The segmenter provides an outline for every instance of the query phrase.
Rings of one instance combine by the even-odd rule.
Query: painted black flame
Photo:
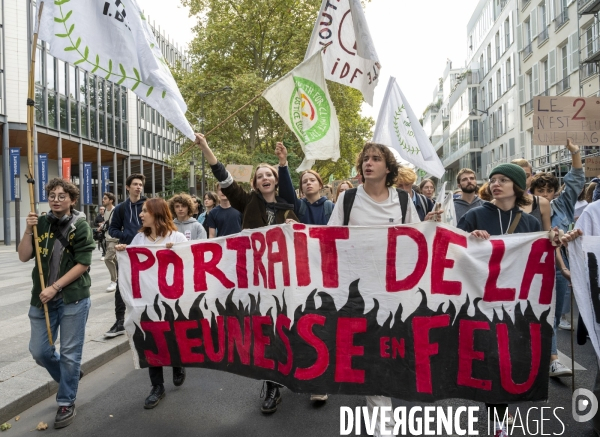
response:
[[[435,311],[428,308],[426,292],[420,290],[421,304],[405,321],[401,320],[403,309],[400,304],[394,315],[391,311],[384,325],[377,324],[379,302],[375,299],[373,308],[365,314],[365,303],[359,291],[358,280],[350,284],[348,300],[338,312],[329,293],[313,291],[308,297],[303,311],[301,306],[295,309],[293,325],[288,335],[293,351],[293,369],[287,377],[277,371],[277,362],[288,362],[284,342],[270,329],[264,329],[264,334],[270,338],[270,345],[266,347],[265,357],[275,360],[276,370],[269,370],[241,363],[236,352],[233,363],[228,363],[227,356],[218,364],[208,360],[193,366],[222,370],[257,379],[268,379],[277,381],[296,392],[320,392],[349,394],[386,395],[410,400],[426,402],[446,398],[460,398],[489,402],[504,402],[547,399],[548,365],[553,327],[547,322],[550,308],[537,319],[529,302],[524,314],[516,304],[513,322],[504,308],[502,322],[495,313],[489,331],[476,331],[474,349],[485,353],[486,360],[473,362],[473,378],[492,380],[492,391],[486,391],[457,385],[459,320],[489,321],[478,305],[481,299],[474,300],[475,314],[468,316],[469,298],[459,310],[450,302],[445,312],[440,305]],[[512,366],[512,378],[518,384],[528,379],[531,359],[529,323],[541,323],[542,349],[538,374],[532,389],[524,394],[515,395],[507,394],[501,387],[496,336],[494,324],[499,322],[506,323],[508,328]],[[335,334],[339,317],[359,317],[367,319],[367,332],[355,334],[353,344],[364,347],[364,355],[352,357],[352,369],[365,369],[365,383],[337,383],[334,378],[336,355]],[[439,353],[431,357],[432,394],[417,393],[415,374],[415,360],[412,322],[415,317],[437,316],[450,314],[451,326],[430,330],[429,341],[439,345]],[[301,338],[296,330],[298,319],[307,314],[318,314],[326,317],[325,326],[314,325],[313,332],[328,345],[329,365],[325,373],[313,380],[300,381],[293,377],[296,367],[306,368],[314,364],[317,357],[315,349]],[[205,294],[201,294],[192,305],[186,318],[177,301],[174,310],[163,301],[164,317],[156,296],[154,308],[160,319],[171,323],[171,331],[165,334],[174,367],[181,364],[173,326],[174,321],[204,319],[200,307]],[[234,303],[232,289],[223,306],[217,299],[215,303],[219,315],[237,317],[243,330],[243,317],[260,315],[261,299],[249,294],[250,304]],[[405,358],[380,358],[380,337],[404,338],[405,342]],[[148,367],[144,350],[157,351],[152,334],[145,335],[137,324],[133,338],[141,367]],[[276,308],[270,308],[267,313],[273,320],[280,314],[288,314],[284,295],[282,304],[276,299]],[[217,345],[217,326],[215,314],[211,315],[212,344]],[[201,328],[188,331],[188,338],[202,338]],[[141,321],[150,321],[146,309],[141,317]],[[316,309],[315,294],[321,298],[322,304]],[[204,344],[193,351],[203,354]]]

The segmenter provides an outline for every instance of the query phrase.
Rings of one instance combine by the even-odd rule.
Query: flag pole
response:
[[[37,31],[34,31],[33,38],[33,44],[31,52],[31,59],[28,83],[27,114],[27,153],[29,174],[27,182],[29,187],[30,207],[31,212],[35,212],[35,206],[34,187],[35,181],[33,167],[33,130],[35,103],[34,99],[35,95],[34,79],[35,75],[35,65],[38,35]],[[39,247],[37,224],[33,228],[34,249],[38,268],[41,290],[45,288],[44,278]],[[43,305],[49,344],[53,345],[52,331],[51,330],[47,303]],[[44,4],[42,1],[39,5],[39,9],[36,28],[39,30],[39,25]]]

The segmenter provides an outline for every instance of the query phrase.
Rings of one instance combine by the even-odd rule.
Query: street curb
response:
[[[9,394],[8,399],[3,396],[0,400],[0,423],[6,422],[26,410],[56,393],[58,389],[58,384],[48,376],[47,380],[43,380],[27,379],[27,374],[46,370],[38,366],[37,367],[13,378],[15,382],[15,390],[18,394],[13,395]],[[81,368],[86,375],[121,355],[130,350],[129,342],[127,336],[123,336],[118,339],[112,339],[106,340],[102,338],[86,342],[84,349],[83,358]],[[22,382],[30,382],[34,381],[28,389],[23,390]]]

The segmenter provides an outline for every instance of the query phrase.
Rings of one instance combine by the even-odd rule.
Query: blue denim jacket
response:
[[[582,168],[578,169],[572,168],[564,178],[565,187],[557,199],[551,200],[551,223],[552,227],[558,226],[561,229],[566,232],[571,224],[574,220],[574,207],[578,197],[585,184],[585,174]]]

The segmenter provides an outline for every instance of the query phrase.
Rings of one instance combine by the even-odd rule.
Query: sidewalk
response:
[[[5,422],[39,402],[56,393],[58,386],[45,369],[37,365],[32,359],[28,349],[30,330],[28,315],[31,285],[31,276],[34,260],[22,264],[18,259],[13,242],[12,246],[0,245],[0,412],[0,424]],[[106,289],[110,282],[110,277],[103,261],[100,261],[101,253],[95,249],[90,273],[92,281],[91,295],[92,303],[86,328],[86,339],[83,353],[82,370],[87,374],[130,349],[126,336],[121,336],[111,339],[105,339],[103,335],[114,323],[114,293],[107,293]],[[60,350],[60,335],[56,347]]]

